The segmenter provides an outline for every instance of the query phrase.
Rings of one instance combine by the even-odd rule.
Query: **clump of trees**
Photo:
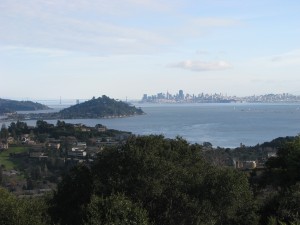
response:
[[[300,223],[300,175],[300,138],[286,144],[279,150],[277,158],[272,158],[268,161],[266,171],[259,175],[246,176],[247,174],[233,169],[214,166],[203,158],[202,146],[195,144],[190,144],[182,138],[167,139],[162,136],[151,135],[139,137],[133,136],[123,146],[107,149],[100,153],[93,166],[89,167],[82,165],[76,166],[67,173],[59,184],[57,189],[53,194],[42,201],[35,199],[29,201],[15,198],[5,191],[0,192],[0,202],[10,202],[0,207],[0,224],[27,224],[27,220],[34,224],[90,225],[99,224],[133,224],[152,225],[159,224],[174,225],[178,224],[199,225],[205,224],[222,225],[258,224],[267,225],[288,225]],[[20,223],[1,223],[10,217],[19,218]],[[15,212],[9,211],[14,207],[21,207]],[[30,201],[38,201],[37,204]],[[254,186],[256,191],[253,195]]]
[[[31,199],[22,199],[18,198],[12,194],[0,187],[0,224],[7,225],[43,225],[50,224],[50,218],[48,215],[46,202],[42,199],[35,198]]]
[[[181,138],[172,140],[166,139],[162,136],[131,137],[122,148],[112,148],[102,152],[91,169],[82,166],[74,168],[63,180],[51,201],[50,214],[55,223],[68,224],[162,224],[229,224],[255,224],[257,217],[255,210],[254,200],[246,176],[235,170],[213,167],[201,157],[201,145],[191,145]]]
[[[300,137],[298,136],[282,144],[277,153],[277,157],[270,158],[266,164],[266,169],[262,176],[258,177],[257,184],[260,188],[260,190],[269,190],[267,195],[265,195],[265,201],[262,202],[261,212],[262,218],[262,223],[265,223],[266,218],[269,218],[271,225],[283,223],[290,224],[300,224]]]

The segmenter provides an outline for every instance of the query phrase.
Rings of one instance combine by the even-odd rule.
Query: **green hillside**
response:
[[[120,101],[115,100],[103,95],[102,97],[96,98],[95,97],[88,101],[70,107],[62,110],[59,112],[59,116],[61,119],[82,118],[93,118],[114,117],[120,117],[127,116],[140,115],[144,113],[141,109],[134,107],[136,106],[131,106],[127,103]]]
[[[14,100],[2,99],[0,97],[0,114],[6,113],[10,113],[18,111],[26,111],[43,110],[48,109],[50,108],[46,106],[39,103],[37,103],[30,101],[18,101]]]

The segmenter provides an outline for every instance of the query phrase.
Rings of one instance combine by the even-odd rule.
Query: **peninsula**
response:
[[[43,110],[50,109],[48,106],[30,101],[18,101],[14,100],[2,99],[0,97],[0,116],[1,114],[10,113],[14,113],[17,111],[28,111]]]

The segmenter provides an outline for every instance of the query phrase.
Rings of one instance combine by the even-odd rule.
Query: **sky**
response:
[[[248,1],[232,0],[27,0],[0,0],[0,98],[31,100],[37,99],[88,99],[104,95],[118,99],[140,99],[145,92],[150,95],[162,92],[177,93],[181,89],[190,94],[209,93],[221,93],[229,95],[243,96],[273,93],[287,93],[300,95],[299,85],[300,81],[300,1],[292,0],[254,0]]]

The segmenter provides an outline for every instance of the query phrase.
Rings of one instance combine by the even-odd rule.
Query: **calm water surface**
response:
[[[65,120],[70,123],[82,123],[89,126],[93,126],[99,123],[105,125],[109,128],[127,131],[142,135],[151,134],[162,134],[169,138],[173,138],[177,136],[182,136],[190,142],[196,142],[201,143],[205,141],[211,142],[214,146],[229,147],[237,147],[242,143],[246,145],[254,145],[268,141],[281,136],[296,136],[300,131],[300,104],[241,104],[176,104],[172,105],[148,104],[139,105],[146,113],[146,115],[126,118],[110,119],[87,119]],[[30,125],[35,125],[35,121],[25,121]],[[47,121],[53,123],[57,121]]]

